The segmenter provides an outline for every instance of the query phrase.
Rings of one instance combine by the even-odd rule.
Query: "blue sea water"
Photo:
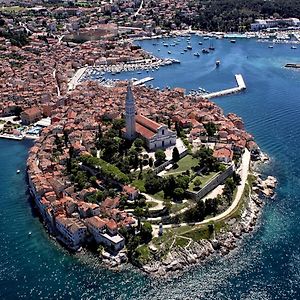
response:
[[[219,259],[202,266],[197,266],[172,279],[152,279],[131,267],[118,273],[101,268],[93,256],[71,255],[50,239],[32,208],[28,193],[25,173],[27,152],[31,145],[30,141],[21,142],[0,140],[0,299],[254,299],[300,299],[300,163],[300,72],[281,67],[288,62],[300,62],[300,49],[291,50],[289,45],[275,45],[273,49],[269,49],[267,44],[249,40],[237,40],[237,44],[232,44],[227,40],[214,40],[215,53],[195,57],[192,53],[207,47],[209,42],[203,40],[203,46],[198,45],[200,38],[195,36],[191,39],[194,50],[180,54],[187,44],[185,37],[177,47],[164,48],[161,39],[156,47],[151,40],[137,42],[146,50],[162,57],[170,56],[181,60],[181,64],[162,68],[150,74],[145,72],[139,75],[135,72],[118,74],[118,78],[154,76],[155,80],[151,83],[155,86],[178,86],[196,90],[200,86],[210,91],[233,87],[235,83],[234,74],[242,73],[248,90],[240,94],[214,100],[227,112],[232,111],[243,117],[248,131],[252,133],[262,149],[270,155],[272,162],[264,171],[275,175],[279,181],[276,198],[269,201],[264,209],[261,224],[257,232],[248,236],[239,249],[224,258]],[[216,59],[221,59],[221,65],[219,69],[214,68]],[[20,175],[15,174],[17,169],[21,170]],[[170,44],[174,40],[165,40]],[[172,51],[171,55],[167,54],[168,50]]]

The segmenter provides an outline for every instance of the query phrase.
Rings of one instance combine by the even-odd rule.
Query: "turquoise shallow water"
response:
[[[167,49],[162,46],[153,46],[151,41],[138,42],[146,49],[163,57],[168,56],[167,50],[174,52],[170,56],[180,58],[181,64],[163,68],[152,73],[154,86],[182,86],[193,90],[200,86],[210,91],[235,86],[234,74],[242,72],[247,86],[247,92],[238,95],[222,98],[215,101],[227,112],[232,111],[242,116],[248,130],[252,133],[263,150],[270,154],[273,163],[264,170],[278,177],[279,183],[276,199],[269,201],[264,210],[261,225],[256,233],[247,237],[239,251],[235,251],[227,257],[201,266],[195,267],[176,278],[164,280],[151,279],[132,268],[116,273],[99,267],[93,257],[71,256],[49,238],[31,207],[25,178],[26,154],[31,142],[0,141],[0,299],[7,299],[118,299],[295,299],[300,299],[300,205],[300,167],[299,163],[300,151],[300,72],[283,69],[282,65],[287,62],[300,61],[300,48],[294,51],[287,45],[275,45],[273,49],[269,49],[266,44],[256,42],[252,40],[238,40],[236,44],[231,44],[226,40],[215,41],[216,53],[197,58],[193,56],[198,43],[198,37],[193,37],[192,42],[194,50],[183,55],[179,54],[186,44],[185,40],[175,48],[171,47]],[[119,78],[144,77],[149,74],[145,72],[139,75],[135,73],[119,74]],[[216,59],[221,59],[221,66],[217,71],[214,65]],[[21,174],[16,174],[17,169],[21,169]],[[28,236],[30,230],[32,235]]]

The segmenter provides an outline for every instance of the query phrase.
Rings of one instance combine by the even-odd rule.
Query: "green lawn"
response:
[[[146,203],[149,208],[152,208],[157,206],[159,204],[157,202],[151,201],[147,201]]]
[[[149,194],[151,196],[155,199],[163,201],[165,200],[164,197],[164,192],[162,191],[160,191],[154,194],[153,195]]]
[[[182,235],[195,241],[198,241],[202,239],[208,239],[210,238],[210,234],[207,226],[199,228],[197,228],[188,232],[187,232]]]
[[[194,182],[196,179],[200,179],[201,183],[200,187],[204,187],[208,181],[209,182],[217,173],[216,172],[212,172],[206,175],[196,176],[193,180],[191,183],[190,181],[189,190],[193,191],[194,187],[195,187]]]
[[[178,246],[185,247],[189,244],[190,240],[187,238],[180,237],[176,237],[175,245]]]
[[[178,164],[178,168],[169,170],[165,175],[179,174],[185,171],[190,170],[191,170],[191,168],[197,165],[199,161],[198,160],[198,159],[192,157],[192,155],[186,155],[185,157],[179,160],[177,164]]]
[[[133,186],[140,190],[140,192],[144,193],[145,192],[146,192],[144,184],[145,184],[144,180],[140,179],[135,179],[132,183]]]
[[[136,250],[136,251],[138,254],[138,260],[143,264],[147,263],[149,260],[151,256],[149,247],[147,246],[149,245],[143,245],[139,247]]]
[[[171,213],[175,213],[186,207],[188,207],[190,204],[190,202],[178,203],[176,203],[172,202]]]

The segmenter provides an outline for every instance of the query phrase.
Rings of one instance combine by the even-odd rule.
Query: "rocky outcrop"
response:
[[[194,241],[190,242],[188,246],[184,247],[176,247],[169,252],[166,258],[159,260],[152,261],[141,268],[148,273],[157,276],[165,276],[170,273],[175,273],[197,263],[203,262],[213,255],[226,255],[231,251],[237,247],[238,241],[242,238],[243,234],[252,232],[260,215],[261,209],[263,202],[258,196],[252,195],[249,200],[240,219],[233,218],[227,221],[227,228],[225,232],[224,228],[213,240],[201,240],[196,242]]]

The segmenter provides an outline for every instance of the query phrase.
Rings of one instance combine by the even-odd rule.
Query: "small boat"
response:
[[[197,44],[202,45],[203,43],[201,41]]]
[[[237,40],[233,39],[229,41],[232,43],[236,43],[236,41]]]
[[[199,52],[195,52],[194,55],[195,56],[199,57],[200,56]]]
[[[208,40],[210,38],[206,36],[202,38],[205,40]]]
[[[31,236],[32,232],[31,231],[27,234],[30,236]]]
[[[160,51],[160,49],[157,50]]]
[[[220,60],[217,60],[216,63],[216,67],[219,67],[220,65]]]
[[[191,50],[193,48],[191,47],[193,46],[189,45],[188,44],[187,49]]]
[[[139,71],[138,70],[137,74],[141,74],[143,72]]]
[[[202,53],[207,54],[209,53],[209,50],[205,48],[203,48],[202,51]]]
[[[214,51],[215,49],[215,47],[213,45],[213,41],[210,42],[209,50]]]
[[[267,47],[272,49],[273,47],[273,45],[270,45]]]
[[[184,52],[181,52],[181,54],[184,54]]]
[[[19,174],[20,173],[20,169],[19,171],[18,169],[16,173]]]
[[[184,49],[184,52],[187,52],[187,49]]]
[[[295,49],[294,50],[298,48],[296,46],[292,46],[291,49]]]
[[[168,54],[171,54],[171,51],[168,51]]]
[[[174,42],[173,44],[170,44],[170,46],[175,47],[175,46]]]
[[[163,44],[164,47],[168,47],[169,45],[166,43]]]

